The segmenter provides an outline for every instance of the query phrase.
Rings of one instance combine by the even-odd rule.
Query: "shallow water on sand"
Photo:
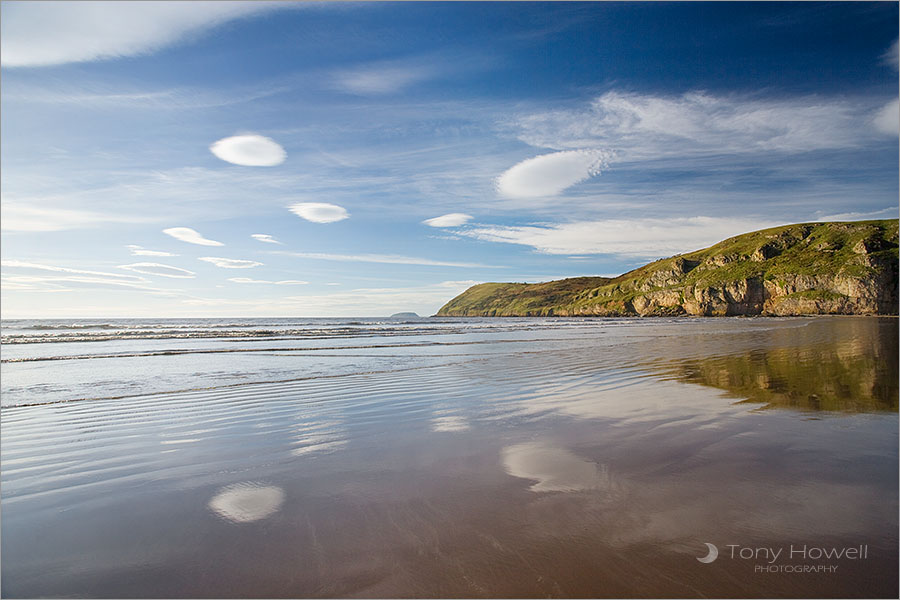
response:
[[[4,325],[2,439],[2,592],[4,597],[65,596],[110,597],[896,597],[898,524],[897,319],[850,318],[603,320],[484,319],[410,322],[218,323],[218,330],[251,333],[217,338],[211,322],[155,324],[157,330],[204,332],[192,337],[121,335],[122,322],[91,328],[98,340],[9,338],[41,331],[33,323]],[[813,549],[860,548],[833,558],[818,558]],[[46,331],[73,333],[72,323],[41,322]],[[703,565],[708,542],[719,549],[719,559]],[[133,323],[132,330],[153,330],[145,323]]]

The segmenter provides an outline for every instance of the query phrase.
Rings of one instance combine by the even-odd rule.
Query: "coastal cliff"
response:
[[[486,283],[473,286],[441,307],[437,316],[666,316],[685,315],[708,316],[749,315],[868,314],[896,315],[898,311],[898,220],[794,224],[739,235],[702,250],[659,260],[615,278],[581,277],[535,284],[515,283]]]

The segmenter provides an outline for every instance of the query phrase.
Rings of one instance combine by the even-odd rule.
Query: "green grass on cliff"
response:
[[[513,283],[488,283],[474,286],[443,306],[437,315],[458,316],[541,316],[587,312],[593,306],[608,314],[628,314],[628,303],[639,295],[668,290],[681,295],[686,288],[708,288],[753,278],[779,283],[788,277],[821,275],[860,277],[873,273],[879,264],[896,264],[898,257],[898,220],[879,220],[873,221],[796,224],[762,230],[732,237],[708,248],[656,261],[615,278],[582,277],[535,284]]]
[[[517,283],[484,283],[472,287],[449,302],[439,311],[438,315],[471,316],[522,316],[552,315],[552,307],[571,304],[577,296],[585,290],[605,284],[611,280],[601,277],[580,277],[535,284]]]

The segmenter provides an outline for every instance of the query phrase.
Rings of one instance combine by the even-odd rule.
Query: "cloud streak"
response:
[[[174,257],[179,255],[162,251],[148,250],[138,245],[125,245],[130,251],[132,255],[139,256]]]
[[[263,263],[251,260],[233,259],[218,257],[200,257],[198,260],[210,263],[220,268],[237,269],[252,268],[262,266]]]
[[[118,268],[135,272],[147,275],[184,279],[194,278],[196,274],[194,272],[181,268],[154,262],[139,262],[125,265],[119,265]]]
[[[228,278],[228,281],[241,284],[256,284],[279,285],[306,285],[310,282],[299,280],[282,280],[276,281],[262,280],[240,277],[235,277],[233,278]]]
[[[282,2],[145,2],[34,2],[4,3],[0,36],[0,59],[5,67],[33,67],[111,59],[150,53],[235,19],[285,7]]]
[[[168,294],[172,292],[148,286],[149,280],[141,276],[56,266],[10,259],[0,261],[0,266],[7,268],[17,268],[50,272],[54,275],[18,275],[10,276],[4,273],[3,280],[14,285],[9,289],[38,292],[62,292],[73,291],[58,284],[63,283],[69,283],[99,285],[108,285],[131,288],[158,294]]]
[[[432,78],[434,74],[432,70],[422,66],[418,66],[394,64],[375,64],[338,72],[332,75],[332,85],[333,89],[360,96],[385,95],[399,92],[415,84]]]
[[[268,234],[251,234],[252,238],[264,243],[283,245],[283,244],[272,236]]]
[[[185,227],[166,228],[162,232],[180,241],[197,245],[210,246],[224,246],[224,243],[204,238],[198,231]]]
[[[546,225],[520,226],[478,226],[460,233],[479,240],[529,246],[542,253],[573,255],[596,254],[608,254],[641,259],[653,259],[691,251],[709,246],[734,235],[776,226],[784,223],[753,219],[702,217],[660,219],[656,218],[634,219],[615,219]]]
[[[815,97],[768,99],[734,95],[718,96],[700,92],[687,93],[680,96],[661,96],[611,91],[596,98],[586,109],[549,111],[526,115],[511,123],[512,129],[521,140],[533,146],[562,150],[585,148],[609,148],[615,150],[617,161],[640,160],[703,154],[802,153],[816,150],[857,147],[875,132],[867,124],[879,106],[870,99],[834,99]]]
[[[900,39],[894,41],[890,48],[882,55],[882,61],[896,70],[900,71]]]
[[[896,99],[884,106],[881,110],[877,112],[873,120],[873,123],[876,129],[883,133],[896,136],[900,133],[900,100]]]
[[[256,314],[267,314],[277,316],[288,314],[308,316],[386,316],[402,310],[411,310],[421,315],[432,314],[448,300],[477,282],[469,281],[447,281],[413,287],[395,288],[360,288],[336,293],[297,295],[278,298],[268,298],[263,304],[257,299],[201,298],[193,297],[182,301],[182,305],[196,307],[203,310],[203,314],[232,314],[236,309],[251,310]]]
[[[0,266],[5,267],[31,269],[65,273],[89,275],[136,280],[143,280],[143,278],[122,274],[62,267],[11,259],[5,259],[0,262]]]
[[[346,262],[417,265],[428,266],[461,267],[498,268],[506,268],[476,263],[442,261],[397,255],[365,254],[352,255],[321,253],[305,253],[276,251],[272,253],[300,258]]]
[[[144,217],[66,208],[30,205],[14,201],[7,201],[2,203],[0,223],[0,228],[5,231],[38,232],[50,232],[92,227],[96,227],[109,223],[138,223],[146,221]],[[36,199],[31,202],[41,202],[43,199]]]

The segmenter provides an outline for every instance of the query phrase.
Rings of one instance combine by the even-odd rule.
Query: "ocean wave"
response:
[[[1,359],[0,363],[6,364],[55,361],[145,357],[156,356],[170,356],[204,354],[267,353],[284,353],[359,350],[375,349],[435,347],[442,346],[456,346],[509,343],[529,343],[555,341],[567,341],[567,338],[543,338],[537,339],[505,339],[473,340],[454,342],[431,341],[427,342],[395,344],[375,344],[340,346],[275,347],[257,348],[207,348],[151,350],[138,352],[83,354],[25,357]]]

